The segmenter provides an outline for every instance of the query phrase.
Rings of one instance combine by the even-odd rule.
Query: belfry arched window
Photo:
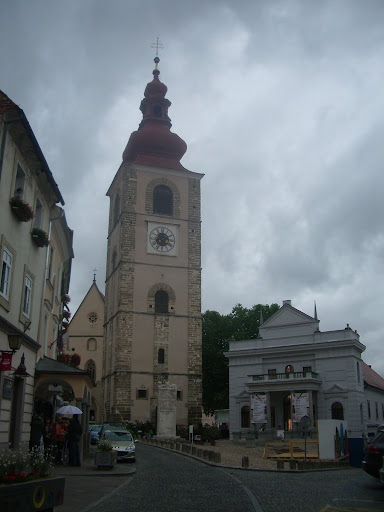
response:
[[[164,185],[159,185],[154,188],[153,193],[153,213],[168,215],[173,215],[173,195],[172,191],[168,186]]]
[[[243,406],[241,410],[241,428],[249,428],[250,426],[250,410],[249,406]]]
[[[342,404],[339,402],[334,402],[331,407],[331,411],[332,419],[340,420],[344,420],[344,413]]]
[[[165,352],[163,348],[159,348],[161,349],[158,349],[158,364],[164,364],[165,360]]]
[[[158,290],[155,295],[155,313],[168,313],[168,306],[169,300],[168,293],[163,290]]]

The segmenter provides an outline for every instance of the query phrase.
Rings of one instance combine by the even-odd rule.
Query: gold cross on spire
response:
[[[155,62],[155,68],[157,71],[158,64],[160,60],[158,56],[159,50],[164,48],[164,46],[160,41],[158,36],[156,39],[156,43],[152,43],[151,46],[151,48],[155,48],[156,50],[156,56],[154,60]]]

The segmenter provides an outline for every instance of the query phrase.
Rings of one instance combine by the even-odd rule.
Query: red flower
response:
[[[14,482],[16,479],[16,477],[12,474],[8,477],[11,482]]]

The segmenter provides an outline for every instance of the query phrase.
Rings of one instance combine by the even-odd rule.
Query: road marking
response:
[[[236,477],[230,472],[221,468],[216,468],[218,469],[236,481],[242,488],[248,496],[255,511],[256,512],[263,512],[261,506],[253,492],[249,489],[249,487],[244,484]]]

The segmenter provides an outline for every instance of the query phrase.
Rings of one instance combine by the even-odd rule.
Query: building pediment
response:
[[[304,313],[295,308],[288,303],[285,303],[280,309],[260,326],[259,332],[260,338],[269,339],[275,337],[279,338],[300,335],[309,335],[319,330],[319,320]]]
[[[248,391],[244,389],[243,391],[236,395],[234,395],[234,398],[238,399],[249,398],[250,394],[251,394],[250,391]]]
[[[343,388],[337,384],[334,384],[329,388],[323,391],[325,395],[329,395],[333,394],[338,395],[342,393],[346,393],[348,390],[344,388]]]
[[[318,321],[314,318],[300,311],[289,304],[284,304],[278,311],[267,320],[263,323],[261,329],[274,327],[278,327],[290,325],[307,324],[313,324],[317,325]]]

